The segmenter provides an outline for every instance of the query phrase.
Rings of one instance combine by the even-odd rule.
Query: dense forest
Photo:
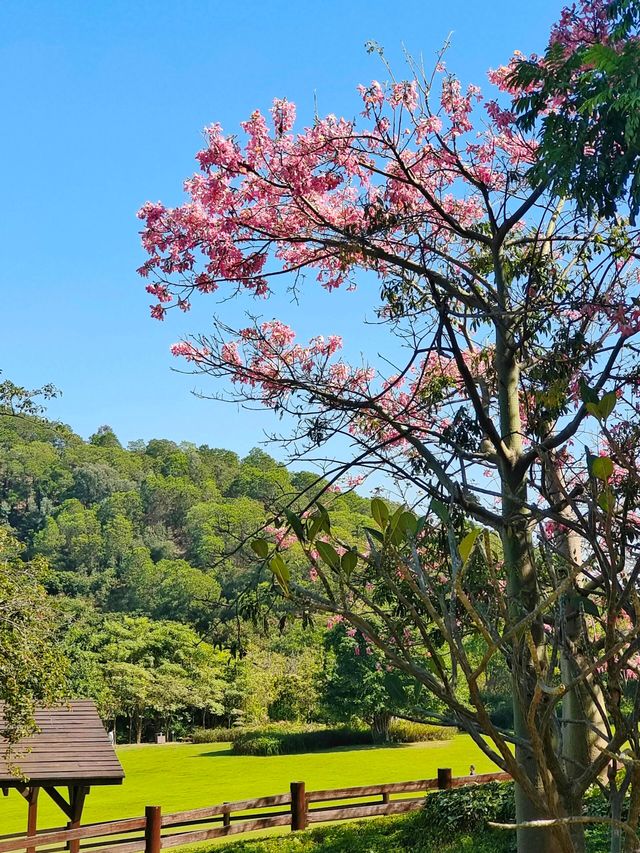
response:
[[[55,615],[54,632],[44,639],[59,648],[70,695],[94,698],[107,725],[116,725],[119,740],[144,740],[163,730],[175,737],[187,734],[193,727],[285,720],[299,721],[345,719],[352,713],[370,717],[390,701],[383,684],[384,671],[376,654],[344,630],[296,618],[273,592],[273,578],[261,575],[249,543],[252,535],[288,504],[301,508],[328,485],[311,472],[291,472],[258,448],[241,459],[232,451],[159,439],[133,442],[125,449],[109,427],[102,427],[86,442],[67,427],[34,416],[0,417],[0,522],[8,533],[1,546],[20,552],[20,565],[35,565]],[[370,523],[369,501],[350,491],[343,494],[334,489],[326,492],[334,520],[346,538],[358,537],[363,525]]]

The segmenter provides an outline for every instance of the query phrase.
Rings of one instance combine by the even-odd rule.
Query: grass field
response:
[[[438,767],[451,767],[455,775],[465,775],[473,763],[478,772],[490,772],[496,769],[465,734],[448,741],[381,747],[343,748],[326,752],[270,757],[237,756],[230,752],[230,744],[178,745],[145,745],[118,748],[118,753],[127,777],[122,786],[95,788],[87,798],[83,821],[87,823],[143,815],[145,805],[160,805],[165,812],[201,807],[209,804],[286,792],[291,781],[304,780],[308,789],[332,788],[435,777]],[[0,796],[0,834],[23,830],[26,825],[26,802],[15,790],[6,798]],[[43,792],[40,798],[40,827],[60,826],[62,815]]]

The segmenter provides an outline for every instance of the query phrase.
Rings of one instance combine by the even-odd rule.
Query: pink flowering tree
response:
[[[189,200],[173,209],[149,202],[140,210],[147,259],[142,268],[157,320],[175,307],[185,311],[198,295],[246,288],[263,300],[288,281],[301,297],[313,279],[328,290],[364,283],[390,336],[389,356],[354,365],[342,356],[342,341],[328,329],[305,343],[284,322],[252,320],[238,330],[219,320],[212,330],[174,345],[173,352],[199,373],[216,378],[222,396],[288,414],[292,432],[283,438],[292,456],[317,455],[337,437],[352,453],[332,466],[330,482],[382,472],[404,493],[404,507],[373,500],[373,521],[359,542],[336,537],[327,500],[311,494],[274,520],[280,535],[257,535],[253,546],[284,595],[303,613],[321,612],[346,621],[397,670],[414,678],[445,710],[437,718],[462,726],[485,753],[516,780],[518,851],[584,851],[584,827],[599,822],[609,826],[612,850],[636,850],[640,794],[637,680],[640,603],[637,591],[638,406],[640,309],[637,259],[638,233],[625,222],[585,221],[571,203],[530,179],[539,149],[535,138],[522,135],[511,107],[508,66],[488,75],[496,93],[487,100],[476,86],[465,87],[439,63],[431,76],[417,71],[407,80],[361,86],[362,113],[356,122],[329,116],[295,130],[295,106],[276,99],[268,118],[256,110],[235,138],[209,126],[197,173],[184,183]],[[498,659],[512,671],[514,731],[493,724],[481,688]],[[609,797],[609,816],[583,814],[584,795],[594,783]],[[293,537],[298,558],[290,559],[287,541]]]

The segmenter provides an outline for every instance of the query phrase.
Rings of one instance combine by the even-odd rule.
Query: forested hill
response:
[[[258,448],[241,459],[232,451],[158,439],[134,442],[124,449],[111,429],[102,426],[87,442],[67,428],[32,417],[1,417],[0,422],[0,510],[2,521],[25,547],[23,557],[44,556],[50,568],[44,582],[60,613],[60,634],[67,653],[72,692],[95,697],[105,717],[123,715],[140,729],[156,715],[178,721],[184,717],[261,713],[279,699],[275,685],[261,698],[269,682],[263,671],[261,688],[238,682],[238,671],[225,651],[271,655],[268,669],[288,669],[288,692],[295,674],[295,658],[308,653],[307,668],[316,666],[310,647],[320,648],[311,631],[293,645],[295,654],[274,646],[287,640],[263,641],[253,619],[256,588],[269,589],[271,577],[256,578],[256,561],[245,541],[259,525],[306,488],[308,497],[317,489],[315,473],[289,471]],[[334,517],[349,536],[369,520],[369,502],[353,493],[331,495]],[[235,605],[238,592],[245,590],[240,610]],[[251,711],[251,701],[265,706]]]

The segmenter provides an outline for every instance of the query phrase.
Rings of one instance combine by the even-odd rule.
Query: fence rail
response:
[[[40,831],[32,836],[8,835],[0,836],[0,853],[35,852],[37,848],[47,847],[46,853],[66,850],[72,841],[82,842],[82,850],[103,853],[158,853],[162,850],[221,837],[290,825],[292,831],[301,830],[314,823],[405,813],[421,807],[425,798],[415,795],[429,791],[511,779],[508,773],[494,773],[453,778],[449,768],[438,769],[438,778],[306,792],[305,782],[292,782],[288,793],[225,803],[162,815],[160,806],[147,806],[143,817],[92,824],[73,829]]]

